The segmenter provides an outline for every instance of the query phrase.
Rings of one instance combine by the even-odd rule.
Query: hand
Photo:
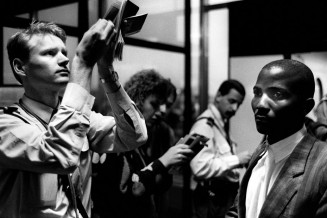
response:
[[[169,148],[169,150],[162,156],[159,159],[165,167],[170,167],[170,166],[182,163],[188,160],[189,160],[193,153],[193,152],[189,147],[188,145],[184,144],[178,144],[174,146]]]
[[[242,152],[236,156],[239,158],[240,164],[238,164],[242,167],[246,166],[249,162],[251,158],[251,154],[247,151],[243,151],[245,152]]]
[[[108,66],[112,66],[113,64],[114,59],[115,55],[115,51],[117,46],[115,39],[116,34],[120,34],[115,32],[115,34],[107,47],[108,49],[104,55],[99,59],[97,63],[98,63],[98,67],[100,68],[102,67],[107,68]]]
[[[108,51],[110,43],[114,40],[116,33],[113,22],[103,19],[99,19],[84,35],[76,50],[76,54],[85,65],[89,67],[93,67],[96,62]]]

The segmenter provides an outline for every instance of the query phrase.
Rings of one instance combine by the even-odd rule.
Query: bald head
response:
[[[289,59],[282,59],[284,60],[279,60],[271,62],[264,66],[262,70],[268,70],[271,72],[276,73],[276,76],[287,79],[293,82],[289,84],[289,88],[295,93],[297,93],[305,99],[309,98],[313,98],[315,89],[315,83],[313,74],[309,67],[302,63],[298,61]]]
[[[279,60],[270,63],[263,67],[259,74],[255,85],[253,89],[254,95],[251,104],[254,112],[257,129],[262,134],[268,135],[268,140],[270,143],[274,143],[293,134],[303,128],[305,116],[310,112],[314,105],[314,101],[313,98],[315,86],[313,74],[307,66],[297,61],[291,60]]]

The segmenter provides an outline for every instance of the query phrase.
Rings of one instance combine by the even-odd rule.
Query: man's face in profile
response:
[[[230,91],[225,95],[221,95],[219,92],[215,100],[216,102],[217,107],[223,119],[229,120],[232,116],[234,116],[239,107],[242,103],[244,99],[244,95],[243,97],[236,89],[230,89]]]
[[[27,81],[32,85],[39,88],[50,89],[57,90],[65,87],[69,80],[69,71],[67,65],[69,61],[67,57],[67,52],[66,47],[63,41],[59,38],[53,35],[49,34],[41,35],[43,34],[37,34],[32,36],[27,45],[30,47],[30,52],[28,60],[24,62],[24,67],[27,78],[28,77]]]
[[[142,107],[140,107],[140,109],[144,117],[146,122],[150,122],[151,119],[155,113],[160,112],[160,108],[163,104],[163,102],[158,96],[154,95],[149,95],[144,101]]]

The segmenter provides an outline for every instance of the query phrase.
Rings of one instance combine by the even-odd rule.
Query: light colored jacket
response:
[[[122,88],[116,92],[108,95],[114,116],[105,116],[91,111],[95,99],[85,90],[76,84],[69,83],[57,112],[52,118],[53,109],[47,106],[24,96],[18,104],[12,106],[18,110],[10,114],[4,113],[0,115],[0,218],[13,217],[25,218],[30,217],[36,218],[71,217],[77,216],[63,189],[63,185],[57,174],[67,175],[71,173],[76,192],[80,196],[85,209],[90,216],[91,206],[90,192],[91,186],[91,151],[104,152],[119,152],[131,150],[145,143],[147,135],[144,119]],[[48,124],[44,126],[39,118]]]
[[[238,157],[234,155],[235,151],[235,143],[229,144],[226,138],[226,133],[223,126],[224,124],[222,120],[221,116],[219,112],[215,106],[211,104],[208,109],[201,114],[198,118],[198,121],[194,123],[193,127],[191,129],[190,133],[197,133],[201,135],[206,136],[210,140],[205,144],[209,145],[203,148],[190,162],[191,169],[193,173],[196,178],[206,180],[214,178],[219,178],[233,182],[239,182],[239,170],[235,168],[240,164]],[[207,122],[207,119],[199,119],[203,117],[209,117],[214,120],[214,126]]]

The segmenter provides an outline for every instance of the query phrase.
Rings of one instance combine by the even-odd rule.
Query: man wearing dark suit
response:
[[[315,88],[314,78],[312,72],[306,65],[294,60],[279,60],[267,64],[260,72],[253,90],[254,94],[252,105],[255,117],[256,126],[259,133],[266,135],[266,139],[254,153],[241,183],[238,197],[226,217],[255,218],[273,218],[277,217],[310,218],[327,217],[327,144],[314,138],[308,134],[304,125],[305,117],[314,106],[313,96]]]

